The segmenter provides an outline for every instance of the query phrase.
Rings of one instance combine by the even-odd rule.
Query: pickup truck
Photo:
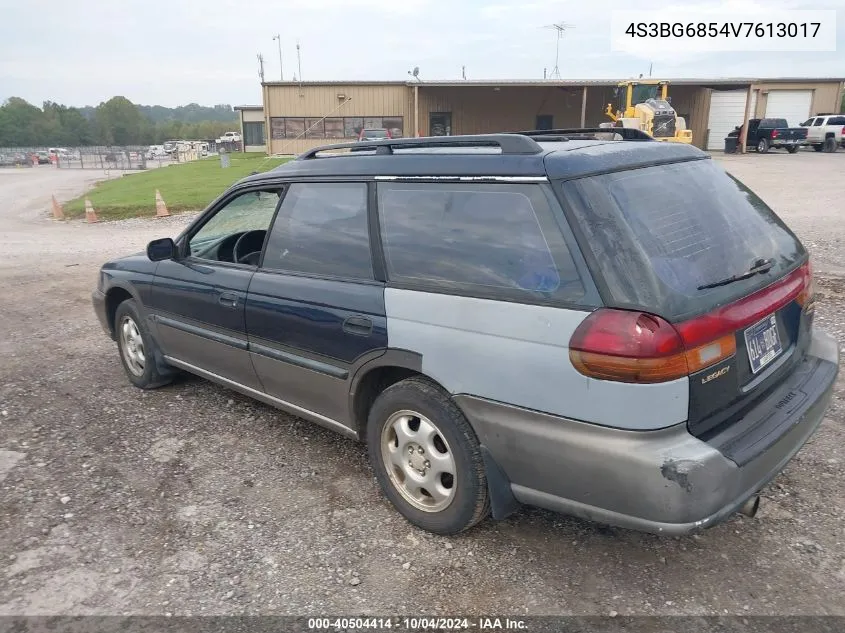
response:
[[[755,147],[757,152],[766,153],[772,148],[784,148],[790,153],[795,153],[801,145],[807,145],[807,131],[803,128],[790,128],[786,120],[782,118],[765,118],[761,119],[750,119],[747,140],[747,147]],[[741,142],[741,126],[737,126],[728,136],[737,136]]]
[[[835,152],[840,146],[845,147],[845,114],[819,114],[802,123],[801,126],[807,130],[807,142],[818,152]]]

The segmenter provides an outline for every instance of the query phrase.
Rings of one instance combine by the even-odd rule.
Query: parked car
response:
[[[342,154],[310,150],[282,167],[238,181],[175,238],[154,239],[143,253],[105,263],[92,302],[104,330],[115,340],[129,381],[144,390],[167,384],[183,369],[368,444],[370,464],[387,498],[413,525],[445,535],[469,528],[487,516],[503,518],[524,503],[614,525],[672,535],[708,528],[739,510],[754,515],[760,489],[779,473],[819,426],[830,400],[839,365],[837,341],[813,326],[814,286],[807,252],[790,229],[754,194],[693,145],[658,143],[627,127],[616,134],[639,142],[595,140],[601,129],[372,141],[373,151]]]
[[[389,129],[383,128],[366,128],[361,130],[358,137],[358,142],[393,138]]]
[[[32,154],[37,160],[38,164],[50,164],[51,160],[50,154],[46,151],[37,151]]]
[[[166,157],[168,153],[163,145],[151,145],[148,149],[145,155],[147,160],[153,160],[160,159]]]
[[[822,114],[811,118],[800,125],[807,130],[807,142],[817,151],[835,152],[839,146],[845,147],[845,114]]]
[[[762,119],[749,119],[749,127],[747,139],[747,147],[754,147],[758,153],[766,153],[772,148],[785,149],[790,153],[795,153],[800,146],[807,143],[807,134],[806,129],[800,127],[796,128],[790,128],[786,120],[781,118],[764,118]],[[733,131],[729,133],[728,137],[736,136],[741,139],[742,126],[737,126]]]
[[[216,139],[216,144],[237,143],[241,141],[241,137],[240,133],[236,132],[227,132]]]

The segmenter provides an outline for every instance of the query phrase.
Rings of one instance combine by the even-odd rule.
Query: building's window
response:
[[[244,142],[244,146],[261,146],[265,145],[264,122],[243,122]]]
[[[342,118],[326,118],[324,123],[325,127],[325,138],[340,139],[344,137],[344,122]]]
[[[451,112],[430,112],[430,136],[448,136],[452,134],[452,121]]]
[[[363,128],[363,118],[359,117],[346,117],[344,120],[344,137],[349,138],[357,138]]]
[[[285,119],[280,117],[270,119],[271,131],[271,138],[274,140],[280,140],[285,138]]]
[[[379,210],[384,249],[390,280],[435,289],[462,290],[483,295],[573,300],[583,296],[584,288],[542,188],[535,185],[378,183]]]
[[[270,234],[263,264],[267,268],[286,271],[360,279],[372,279],[373,275],[369,241],[367,202],[367,186],[363,183],[297,183],[291,185],[284,199]]]
[[[400,138],[404,136],[403,123],[403,117],[385,117],[382,119],[383,127],[389,130],[392,138]]]
[[[285,118],[285,134],[286,138],[291,139],[303,138],[305,131],[305,120],[302,118]]]
[[[325,132],[323,118],[307,118],[305,121],[305,129],[306,127],[305,136],[307,138],[325,138]]]

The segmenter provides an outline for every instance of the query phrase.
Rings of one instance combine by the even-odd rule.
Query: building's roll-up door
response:
[[[708,128],[709,132],[706,149],[711,150],[724,149],[724,138],[737,126],[741,126],[744,120],[747,90],[743,90],[712,91],[710,109],[708,120]],[[756,90],[752,94],[752,100],[749,111],[749,117],[753,119],[756,106]]]
[[[809,117],[813,94],[811,90],[770,90],[767,99],[765,117],[770,118],[785,118],[791,127],[797,126]]]

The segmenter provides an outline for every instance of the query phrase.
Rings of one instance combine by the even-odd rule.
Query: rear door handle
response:
[[[229,308],[236,308],[238,304],[238,296],[232,293],[222,292],[218,297],[218,302],[222,305]]]
[[[373,323],[369,318],[358,316],[354,316],[346,319],[343,323],[343,330],[348,333],[363,336],[368,336],[372,333]]]

